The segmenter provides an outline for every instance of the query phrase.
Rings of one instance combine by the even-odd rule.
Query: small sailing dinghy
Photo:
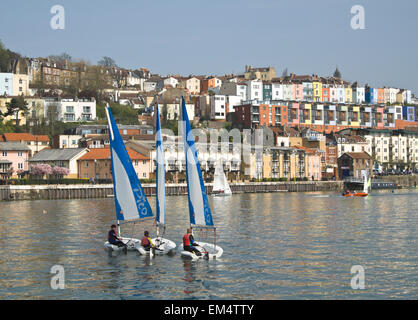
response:
[[[153,213],[139,181],[114,119],[109,106],[107,106],[106,111],[109,128],[109,136],[111,156],[113,182],[114,188],[114,195],[116,214],[118,232],[118,236],[127,246],[128,250],[144,250],[141,246],[141,240],[130,237],[121,237],[120,226],[120,222],[135,223],[135,222],[153,218]],[[104,244],[106,250],[115,251],[120,251],[124,247],[119,247],[108,242]]]
[[[155,107],[156,125],[156,160],[157,164],[156,175],[156,215],[157,237],[152,240],[157,248],[155,251],[156,254],[167,254],[176,248],[176,244],[173,241],[163,238],[165,232],[166,204],[165,175],[165,161],[163,148],[162,141],[163,141],[161,132],[160,117],[157,103]]]
[[[353,194],[353,196],[360,197],[366,197],[368,196],[369,188],[369,183],[371,186],[371,181],[368,177],[367,171],[365,171],[364,176],[364,181],[363,192],[358,192]]]
[[[220,258],[223,253],[223,249],[216,245],[216,229],[213,222],[211,211],[208,200],[197,155],[194,139],[189,121],[185,104],[184,97],[182,97],[182,106],[181,117],[183,128],[185,160],[186,164],[187,184],[189,209],[190,227],[195,230],[208,231],[212,230],[214,233],[214,244],[198,241],[196,242],[200,245],[195,248],[202,252],[202,256],[198,256],[191,252],[183,250],[183,242],[179,247],[182,257],[195,260],[200,258],[213,259]]]
[[[215,168],[214,179],[213,187],[212,192],[215,196],[227,196],[232,195],[232,192],[229,185],[220,160],[218,160]]]

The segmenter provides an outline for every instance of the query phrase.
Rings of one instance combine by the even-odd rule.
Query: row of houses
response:
[[[81,121],[86,122],[92,121],[97,119],[96,108],[96,102],[94,98],[72,98],[50,97],[42,97],[30,96],[25,98],[28,110],[26,111],[17,111],[11,115],[3,117],[3,122],[11,121],[16,122],[17,121],[19,125],[34,125],[39,123],[42,119],[55,120],[65,122],[77,122]],[[20,96],[0,96],[0,112],[4,115],[7,110],[7,104]]]
[[[244,145],[242,141],[214,143],[195,142],[203,175],[206,180],[212,180],[216,162],[221,160],[230,180],[263,179],[333,179],[343,178],[338,161],[346,153],[366,154],[372,161],[368,169],[382,171],[390,168],[400,171],[414,169],[418,160],[418,130],[410,129],[406,130],[344,129],[337,133],[326,134],[307,128],[277,127],[271,128],[265,127],[262,132],[262,140],[257,142],[252,139],[250,143]],[[69,168],[69,178],[111,179],[110,154],[107,127],[98,125],[83,125],[53,139],[52,148],[48,145],[48,137],[25,134],[4,134],[0,139],[1,143],[0,150],[1,171],[4,177],[14,177],[29,171],[31,165],[40,164]],[[156,170],[155,136],[151,126],[118,126],[132,160],[139,179],[153,178]],[[184,181],[186,165],[181,137],[164,134],[165,164],[169,181]],[[256,136],[254,131],[252,137]]]
[[[363,105],[331,104],[318,103],[274,101],[252,101],[234,107],[234,113],[230,120],[239,128],[256,128],[262,126],[275,126],[308,127],[325,133],[336,132],[346,128],[402,129],[406,126],[413,126],[418,124],[415,117],[416,106],[409,106],[395,105],[391,106],[375,105]]]

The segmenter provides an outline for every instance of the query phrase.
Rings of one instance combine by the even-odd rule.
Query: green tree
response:
[[[23,96],[19,96],[18,98],[12,98],[11,101],[6,103],[7,111],[4,116],[9,116],[13,115],[17,118],[15,118],[16,123],[15,121],[16,126],[19,126],[20,119],[19,118],[19,113],[25,113],[25,115],[28,111],[28,104],[25,100]]]

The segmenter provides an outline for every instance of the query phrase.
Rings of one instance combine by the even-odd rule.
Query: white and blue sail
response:
[[[190,221],[191,225],[213,227],[212,215],[207,196],[197,155],[194,138],[191,129],[184,98],[182,96],[182,123],[183,127],[185,156],[187,179],[188,196]]]
[[[161,225],[165,225],[166,207],[165,169],[165,161],[163,148],[162,141],[160,118],[158,107],[158,103],[157,102],[155,107],[156,125],[156,164],[157,162],[156,171],[156,218],[157,224]]]
[[[114,188],[114,195],[116,211],[116,220],[132,220],[152,217],[153,213],[139,181],[127,151],[110,109],[107,105],[106,110],[109,128],[109,135],[112,166],[112,172]]]

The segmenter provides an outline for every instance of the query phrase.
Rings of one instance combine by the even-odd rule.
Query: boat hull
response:
[[[202,242],[199,242],[199,246],[194,247],[199,250],[202,254],[201,256],[197,256],[197,255],[191,252],[187,251],[184,250],[183,245],[183,244],[179,245],[179,249],[181,254],[181,257],[184,258],[193,260],[204,259],[218,259],[222,256],[223,252],[223,249],[219,246],[214,247],[216,246],[214,244]],[[208,254],[205,253],[207,252]]]
[[[137,251],[140,246],[141,246],[141,242],[139,239],[131,238],[123,238],[122,236],[121,240],[123,243],[127,245],[127,250],[130,251]],[[112,251],[122,251],[123,249],[123,247],[119,247],[115,245],[111,244],[108,241],[104,244],[105,250]]]

